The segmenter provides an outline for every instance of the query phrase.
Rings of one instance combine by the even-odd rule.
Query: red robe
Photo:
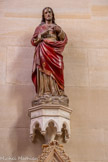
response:
[[[35,45],[35,44],[33,40],[35,39],[33,38],[37,38],[38,34],[47,30],[47,27],[44,25],[39,25],[36,29],[34,33],[33,37],[31,41],[32,45],[37,46],[35,47],[35,51],[33,63],[32,76],[32,80],[35,86],[37,93],[37,68],[41,71],[45,73],[47,75],[49,75],[53,77],[53,79],[55,79],[60,89],[64,90],[64,81],[63,68],[64,70],[63,58],[62,53],[67,42],[67,37],[65,34],[65,39],[62,41],[58,41],[56,40],[52,41],[48,39],[45,39],[37,45]]]

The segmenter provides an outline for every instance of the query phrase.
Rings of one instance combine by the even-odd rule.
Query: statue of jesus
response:
[[[32,45],[35,46],[35,51],[33,63],[32,76],[32,80],[35,86],[36,92],[36,97],[34,101],[36,101],[34,103],[38,104],[51,102],[52,103],[56,103],[56,102],[64,105],[68,105],[69,100],[68,99],[64,92],[64,81],[63,68],[64,70],[63,58],[62,53],[67,42],[67,38],[66,34],[62,29],[62,28],[55,23],[55,17],[52,8],[48,7],[47,7],[43,9],[42,13],[42,17],[41,24],[38,26],[36,28],[31,41]]]

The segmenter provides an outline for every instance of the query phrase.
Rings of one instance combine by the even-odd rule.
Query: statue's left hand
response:
[[[58,26],[54,26],[53,30],[58,34],[61,32],[61,28]]]

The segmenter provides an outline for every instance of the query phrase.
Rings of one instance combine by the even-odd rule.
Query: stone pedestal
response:
[[[66,143],[70,136],[70,115],[72,110],[68,107],[61,105],[47,104],[43,104],[41,105],[40,105],[29,108],[28,113],[31,121],[30,128],[30,135],[32,139],[32,142],[35,142],[38,137],[39,139],[40,135],[45,141],[45,143],[55,140],[59,140]]]

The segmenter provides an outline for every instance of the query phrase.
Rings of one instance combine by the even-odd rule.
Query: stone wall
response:
[[[44,7],[51,6],[54,10],[57,24],[59,24],[68,35],[68,43],[63,54],[64,55],[65,71],[64,70],[65,78],[65,90],[70,100],[70,106],[73,110],[71,121],[71,140],[64,146],[66,151],[71,158],[73,162],[108,162],[108,60],[108,0],[64,0],[56,1],[49,0],[45,1],[41,0],[0,0],[0,157],[8,158],[9,157],[37,157],[41,152],[41,144],[38,140],[36,145],[32,144],[29,138],[29,119],[27,111],[31,104],[32,99],[34,99],[35,95],[34,87],[31,81],[31,73],[34,48],[31,46],[30,41],[36,26],[41,22],[41,12]]]

